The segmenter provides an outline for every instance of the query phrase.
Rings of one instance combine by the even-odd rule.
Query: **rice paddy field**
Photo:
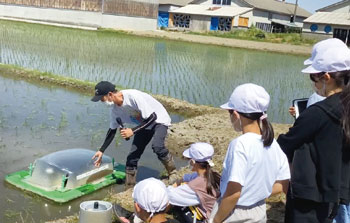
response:
[[[32,194],[25,193],[4,182],[5,175],[21,170],[27,169],[34,160],[52,152],[72,148],[83,148],[95,150],[102,144],[109,126],[109,108],[104,104],[91,102],[90,97],[58,88],[50,88],[21,81],[4,78],[0,75],[0,153],[0,178],[2,182],[0,186],[0,223],[37,223],[64,217],[68,215],[73,215],[79,211],[79,205],[82,201],[95,199],[99,200],[108,197],[110,193],[124,190],[123,185],[113,185],[63,205],[59,205]],[[162,173],[163,167],[148,145],[139,163],[139,180],[150,176],[157,177]],[[116,162],[124,164],[131,145],[131,141],[125,141],[118,135],[115,140],[109,147],[105,154],[115,158]],[[172,114],[172,122],[182,121],[184,117]],[[177,165],[182,166],[187,162],[177,159]]]
[[[110,31],[87,31],[7,21],[0,21],[0,63],[18,66],[82,80],[95,82],[107,80],[125,88],[134,88],[148,92],[186,100],[192,103],[218,106],[226,102],[235,87],[240,84],[250,82],[264,86],[271,96],[271,103],[268,114],[271,121],[281,123],[292,123],[292,119],[288,113],[288,109],[293,99],[307,97],[312,93],[312,88],[307,76],[300,74],[305,56],[299,56],[231,48],[132,36],[125,33]],[[85,148],[96,150],[101,144],[108,128],[108,108],[102,104],[90,102],[90,97],[66,90],[62,88],[48,87],[19,80],[6,78],[0,75],[0,178],[4,179],[6,174],[25,169],[36,159],[45,155],[59,150],[71,148]],[[16,189],[4,182],[0,186],[0,223],[29,222],[43,222],[78,213],[80,203],[84,200],[101,199],[124,188],[117,185],[112,186],[64,205],[59,205]],[[163,168],[149,147],[140,161],[139,177],[159,176]],[[105,154],[115,157],[117,162],[124,163],[131,144],[118,136]],[[172,114],[173,122],[183,121],[184,117]],[[184,165],[183,161],[177,160],[179,166]]]
[[[0,21],[0,63],[16,65],[27,68],[50,72],[68,77],[96,82],[104,79],[126,88],[134,88],[156,94],[161,94],[176,98],[183,99],[196,104],[203,104],[217,106],[227,101],[235,86],[243,83],[250,82],[264,86],[271,96],[271,104],[268,113],[272,122],[289,123],[293,121],[287,111],[293,99],[307,97],[311,94],[311,85],[307,76],[300,73],[306,56],[290,55],[206,45],[132,36],[124,33],[111,31],[87,31],[7,21]]]

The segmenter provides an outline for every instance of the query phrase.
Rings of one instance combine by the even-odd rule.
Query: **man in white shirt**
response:
[[[93,157],[95,166],[99,166],[104,152],[110,144],[116,133],[117,128],[120,128],[120,133],[123,138],[127,140],[134,135],[134,137],[131,149],[127,157],[126,166],[126,180],[125,184],[127,188],[133,187],[136,182],[137,164],[146,146],[153,137],[152,146],[153,151],[157,154],[158,158],[163,164],[168,172],[170,181],[175,177],[176,169],[172,156],[169,152],[164,143],[167,134],[167,130],[171,123],[171,118],[161,103],[148,94],[133,89],[117,91],[112,83],[105,81],[100,81],[95,87],[95,95],[91,100],[95,102],[100,101],[105,103],[111,107],[110,118],[110,126],[105,140],[103,144]],[[124,123],[136,126],[132,128],[125,128]]]

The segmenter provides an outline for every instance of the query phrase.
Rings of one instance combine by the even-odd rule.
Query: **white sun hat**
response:
[[[248,84],[243,84],[236,87],[230,97],[228,102],[220,106],[221,108],[229,110],[234,110],[238,112],[245,113],[265,113],[269,105],[270,99],[269,95],[264,88],[258,85],[250,83],[246,83]]]
[[[316,55],[313,61],[312,65],[311,65],[306,68],[302,70],[302,73],[306,73],[310,74],[314,73],[329,72],[329,73],[334,72],[348,70],[350,70],[350,51],[348,48],[340,47],[333,47],[321,52]]]
[[[329,39],[323,40],[315,44],[312,49],[312,53],[311,57],[304,61],[304,65],[311,65],[316,55],[325,51],[330,48],[341,47],[343,47],[348,48],[346,44],[342,41],[339,39],[335,38],[331,38]]]
[[[141,181],[135,185],[134,190],[132,196],[135,202],[143,209],[148,212],[152,215],[155,213],[165,210],[169,202],[168,196],[165,184],[161,181],[152,177]]]
[[[191,146],[183,152],[183,156],[194,160],[198,162],[208,162],[210,166],[214,166],[214,163],[212,162],[212,158],[214,154],[214,149],[212,145],[207,143],[201,142],[196,142],[198,143],[191,144]]]

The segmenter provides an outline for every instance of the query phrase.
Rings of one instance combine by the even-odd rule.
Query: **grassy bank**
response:
[[[191,34],[201,35],[208,36],[213,36],[225,38],[229,38],[245,40],[259,41],[264,42],[279,43],[283,43],[295,45],[307,45],[309,46],[315,44],[318,40],[303,38],[300,33],[268,33],[254,27],[244,30],[235,30],[228,32],[215,31],[205,32],[188,32]]]
[[[93,92],[94,87],[95,83],[91,82],[74,79],[72,78],[64,77],[47,72],[41,72],[36,70],[32,70],[19,67],[14,65],[0,64],[0,75],[4,77],[21,80],[25,80],[30,83],[43,85],[44,86],[54,86],[63,87],[71,90],[76,91],[87,94]]]

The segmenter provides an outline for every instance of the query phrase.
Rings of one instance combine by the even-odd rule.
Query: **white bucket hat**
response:
[[[194,160],[198,162],[208,162],[211,167],[214,166],[214,163],[212,162],[212,158],[214,154],[214,150],[213,146],[207,143],[202,142],[198,142],[198,143],[191,144],[191,146],[183,152],[183,156]]]
[[[245,113],[265,113],[269,105],[270,99],[269,95],[263,87],[250,83],[246,83],[248,84],[243,84],[236,87],[230,97],[228,102],[220,106],[221,108],[229,110],[234,110],[238,112]]]
[[[331,38],[329,39],[323,40],[315,44],[312,49],[312,53],[311,57],[304,61],[304,65],[311,65],[316,55],[325,51],[330,48],[339,47],[343,47],[348,48],[346,44],[342,41],[339,39],[335,38]]]
[[[326,72],[335,72],[339,71],[350,70],[350,50],[346,47],[333,47],[324,51],[317,53],[311,65],[301,71],[304,73],[309,73],[307,74]]]
[[[132,196],[134,200],[140,207],[153,215],[154,213],[159,212],[165,210],[169,202],[168,196],[165,184],[161,181],[157,179],[153,178],[148,178],[146,179],[141,181],[135,185],[134,190]]]

